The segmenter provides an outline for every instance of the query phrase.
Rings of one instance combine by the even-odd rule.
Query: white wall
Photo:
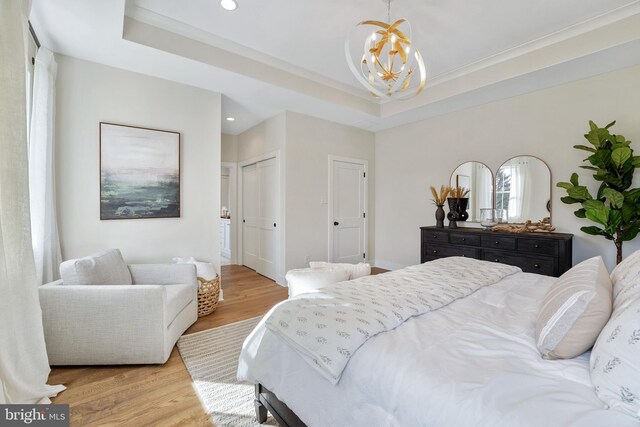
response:
[[[609,269],[615,264],[615,249],[612,243],[600,237],[588,236],[579,230],[580,226],[591,225],[589,221],[576,218],[573,213],[577,205],[565,205],[559,200],[565,193],[554,185],[559,181],[567,181],[573,171],[580,173],[581,182],[590,183],[592,191],[596,186],[590,175],[578,167],[586,156],[571,146],[586,143],[582,135],[588,130],[588,120],[591,119],[602,126],[615,119],[619,122],[612,130],[636,142],[640,140],[640,116],[637,111],[640,98],[640,67],[636,66],[614,72],[422,121],[376,133],[376,256],[379,265],[391,267],[414,264],[420,262],[419,226],[435,224],[434,211],[428,190],[429,185],[438,186],[447,182],[452,170],[463,161],[474,160],[484,162],[495,172],[503,161],[517,155],[527,154],[537,156],[549,164],[552,177],[552,221],[559,231],[574,233],[573,248],[574,262],[602,254]],[[640,248],[640,239],[624,244],[625,254]],[[640,155],[640,147],[637,143],[632,146]],[[635,181],[640,185],[640,173]]]
[[[233,163],[237,162],[238,156],[238,138],[236,135],[224,134],[224,132],[221,136],[221,162],[229,162]]]
[[[375,161],[374,133],[348,126],[287,111],[286,118],[286,138],[287,154],[286,181],[287,201],[286,207],[287,229],[286,269],[306,267],[305,256],[309,256],[311,260],[327,260],[328,254],[329,215],[326,201],[328,197],[328,175],[329,171],[328,156],[332,155],[367,160],[369,164],[368,182],[369,186],[369,241],[367,257],[370,261],[375,259],[374,247],[375,217]]]
[[[219,242],[218,217],[220,197],[220,136],[221,98],[219,94],[58,54],[57,102],[56,107],[56,181],[58,214],[63,255],[65,259],[81,256],[110,247],[120,248],[127,262],[168,262],[174,256],[192,256],[219,264]],[[181,132],[181,218],[101,221],[99,213],[99,121],[176,131]]]

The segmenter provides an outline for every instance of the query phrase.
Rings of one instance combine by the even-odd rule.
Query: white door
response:
[[[258,204],[259,189],[258,182],[258,172],[256,163],[242,167],[242,186],[243,214],[242,226],[243,256],[243,264],[252,269],[256,270],[258,265],[259,240],[258,231],[258,215],[259,217]]]
[[[272,158],[257,163],[258,177],[258,225],[259,245],[257,269],[258,273],[274,280],[276,279],[277,235],[277,216],[279,201],[278,167],[276,158]]]
[[[366,211],[365,200],[365,164],[336,160],[332,160],[332,186],[331,190],[332,210],[330,214],[331,239],[330,262],[356,263],[361,262],[366,258],[365,251],[365,215]]]

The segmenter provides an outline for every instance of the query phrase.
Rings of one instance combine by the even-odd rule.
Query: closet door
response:
[[[279,183],[278,162],[276,158],[272,158],[257,163],[258,187],[258,223],[259,246],[257,267],[256,271],[261,274],[276,281],[278,236],[277,228],[279,201]]]
[[[259,205],[259,190],[258,171],[256,163],[242,168],[242,175],[243,219],[242,223],[243,231],[243,264],[252,269],[257,270],[258,266],[259,240],[258,227]]]

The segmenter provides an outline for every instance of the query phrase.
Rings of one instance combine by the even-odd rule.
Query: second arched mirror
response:
[[[502,209],[506,210],[509,223],[523,223],[528,220],[539,221],[550,216],[551,176],[550,170],[545,162],[536,157],[530,156],[517,156],[503,163],[496,174],[495,188],[496,192],[496,209]]]
[[[475,222],[480,222],[480,209],[485,208],[489,208],[493,206],[493,175],[490,169],[484,163],[473,161],[469,161],[458,166],[453,172],[450,179],[450,185],[454,187],[458,186],[466,188],[470,190],[468,196],[469,200],[467,210],[469,216],[468,221]]]

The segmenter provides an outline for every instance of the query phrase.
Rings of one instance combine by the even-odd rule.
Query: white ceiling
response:
[[[223,93],[223,116],[235,116],[236,122],[223,121],[223,132],[238,133],[283,110],[288,109],[372,130],[378,130],[517,94],[640,63],[640,1],[618,0],[486,0],[482,2],[467,0],[434,1],[416,0],[394,0],[391,5],[391,20],[404,17],[411,21],[414,42],[423,54],[428,70],[428,86],[424,93],[409,101],[381,104],[371,99],[350,73],[344,57],[344,41],[355,24],[364,19],[386,20],[386,1],[380,0],[238,0],[239,8],[232,12],[224,11],[217,0],[100,0],[33,0],[31,20],[42,43],[56,52],[188,84]]]

